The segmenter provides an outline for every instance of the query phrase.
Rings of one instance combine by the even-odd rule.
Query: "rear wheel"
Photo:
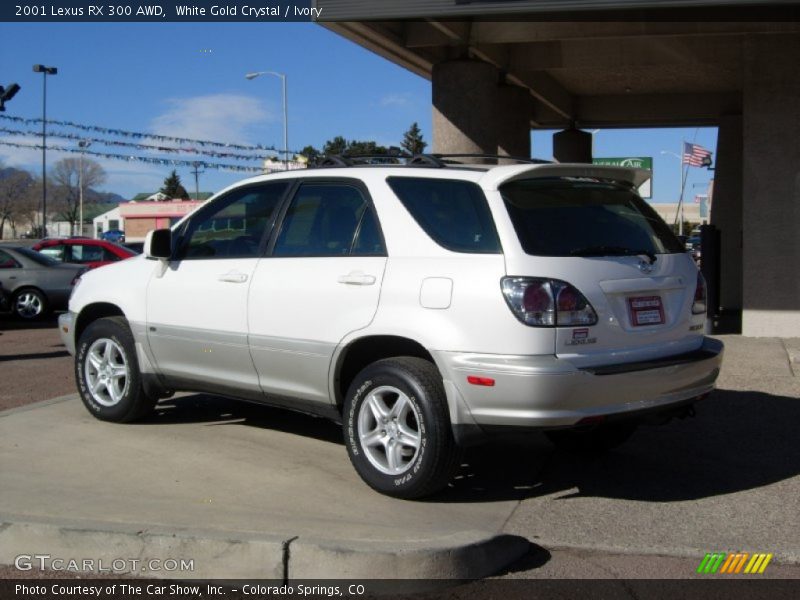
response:
[[[555,430],[546,432],[548,439],[560,449],[575,452],[603,452],[611,450],[621,445],[631,437],[637,428],[637,424],[632,422],[621,422],[597,426],[593,429],[585,430],[576,429],[570,430]]]
[[[374,489],[387,495],[409,499],[418,498],[435,493],[446,486],[458,465],[460,452],[453,439],[446,399],[440,374],[434,365],[422,359],[411,357],[399,357],[377,361],[359,373],[351,385],[346,398],[344,426],[345,441],[351,462],[364,481]]]
[[[75,372],[80,394],[85,406],[98,419],[117,422],[128,422],[136,420],[151,412],[157,400],[147,395],[142,386],[133,336],[124,317],[110,317],[96,320],[88,326],[81,336],[76,352]]]
[[[22,319],[31,320],[39,319],[47,313],[47,300],[43,292],[37,289],[31,288],[27,288],[16,293],[12,304],[15,314]]]

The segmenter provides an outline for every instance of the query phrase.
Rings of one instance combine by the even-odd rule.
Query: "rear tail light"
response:
[[[565,281],[525,277],[506,277],[501,280],[501,287],[505,300],[516,317],[527,325],[538,327],[566,327],[580,325],[593,325],[597,323],[597,314],[583,294],[570,284]]]
[[[705,314],[707,311],[707,302],[706,283],[702,273],[698,270],[697,277],[697,281],[692,308],[692,314]]]

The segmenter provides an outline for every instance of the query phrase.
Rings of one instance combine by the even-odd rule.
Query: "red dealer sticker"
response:
[[[662,302],[660,296],[649,296],[645,297],[636,297],[628,298],[631,320],[633,326],[643,326],[664,324],[665,320]]]

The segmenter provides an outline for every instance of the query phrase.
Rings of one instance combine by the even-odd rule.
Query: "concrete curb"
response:
[[[36,522],[25,516],[1,515],[0,520],[0,563],[14,565],[18,556],[48,555],[52,559],[94,560],[94,572],[100,566],[115,573],[167,579],[259,579],[283,580],[336,578],[371,579],[477,579],[496,573],[525,554],[530,544],[523,537],[470,532],[434,540],[422,540],[396,548],[372,542],[357,545],[330,541],[234,533],[223,535],[217,532],[156,529],[140,530],[136,526],[106,523],[72,523]],[[167,561],[193,560],[192,570],[148,570],[144,562],[158,559],[162,566]],[[123,570],[113,568],[115,559],[126,561]],[[140,561],[131,569],[132,560]]]

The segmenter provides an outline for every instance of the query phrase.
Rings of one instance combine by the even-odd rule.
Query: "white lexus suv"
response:
[[[705,336],[705,282],[681,242],[635,191],[649,174],[634,169],[574,164],[465,165],[427,154],[400,164],[365,164],[339,157],[329,160],[330,166],[254,177],[226,189],[171,228],[148,233],[144,256],[85,273],[59,322],[65,344],[74,355],[78,390],[88,410],[99,419],[126,423],[147,415],[159,399],[178,391],[201,391],[325,416],[343,424],[345,446],[354,467],[368,485],[384,494],[416,499],[446,487],[459,463],[460,449],[506,431],[544,430],[555,444],[596,451],[623,443],[640,422],[692,414],[692,405],[712,391],[722,362],[723,344]]]

